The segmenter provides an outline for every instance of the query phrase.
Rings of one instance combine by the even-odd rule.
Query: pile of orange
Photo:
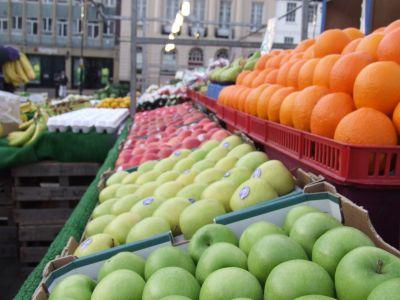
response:
[[[366,36],[357,28],[335,29],[327,30],[316,38],[303,41],[294,50],[274,50],[260,58],[253,71],[244,71],[237,78],[236,84],[223,89],[218,100],[219,104],[230,107],[257,117],[346,143],[369,145],[397,145],[400,132],[400,19]]]

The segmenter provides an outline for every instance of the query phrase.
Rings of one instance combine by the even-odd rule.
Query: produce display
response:
[[[248,226],[239,237],[227,226],[216,224],[207,224],[193,234],[186,252],[179,247],[167,246],[157,248],[146,259],[132,252],[120,252],[103,263],[96,275],[75,274],[64,278],[55,286],[50,295],[50,300],[60,299],[99,300],[125,299],[150,300],[166,299],[219,300],[246,299],[259,300],[326,300],[330,299],[351,300],[370,300],[397,299],[400,292],[400,259],[392,254],[375,246],[368,236],[358,229],[342,225],[337,219],[310,206],[298,205],[291,209],[287,214],[282,228],[272,223],[262,220]]]
[[[19,55],[19,59],[14,61],[9,61],[4,64],[2,68],[2,72],[4,76],[5,83],[13,84],[14,86],[18,86],[22,84],[26,84],[30,81],[35,79],[35,73],[29,60],[24,53],[20,52]]]
[[[125,84],[109,84],[104,88],[96,91],[93,96],[95,99],[99,99],[101,100],[106,98],[110,98],[125,97],[129,92],[129,85]]]
[[[73,255],[83,256],[121,244],[130,243],[148,238],[161,233],[170,231],[175,235],[183,234],[185,239],[191,239],[197,230],[207,224],[213,223],[214,218],[227,212],[238,210],[291,193],[295,187],[295,181],[288,169],[279,161],[269,159],[265,153],[255,150],[250,144],[244,143],[238,135],[231,135],[221,141],[211,140],[203,144],[197,149],[192,151],[183,149],[176,151],[164,159],[157,161],[149,161],[140,165],[137,170],[131,173],[123,171],[114,173],[107,181],[106,186],[99,194],[99,204],[93,212],[92,219],[87,226],[85,235],[87,238],[77,249]]]
[[[99,104],[97,104],[96,108],[129,108],[130,106],[130,97],[121,97],[119,98],[105,98],[101,100]]]
[[[397,145],[400,132],[400,90],[398,82],[400,75],[400,56],[396,51],[400,42],[399,20],[384,28],[365,36],[360,30],[353,28],[327,30],[316,38],[303,41],[293,50],[273,50],[259,58],[255,64],[255,69],[241,72],[236,79],[236,84],[223,89],[217,101],[222,105],[227,106],[254,116],[345,143],[365,145]]]
[[[149,87],[144,94],[138,97],[138,105],[137,107],[138,111],[144,111],[153,110],[157,108],[177,105],[181,104],[186,101],[186,87],[180,82],[175,85],[167,85],[162,87],[152,86]]]
[[[91,103],[92,97],[83,95],[77,95],[71,94],[66,97],[60,100],[51,100],[45,108],[48,112],[50,116],[57,115],[65,113],[83,108],[86,108],[91,107]]]
[[[129,113],[127,109],[108,109],[87,108],[52,117],[47,121],[47,125],[50,132],[64,132],[71,129],[74,133],[82,132],[87,134],[91,129],[95,128],[98,133],[105,132],[110,133],[115,132],[127,117],[128,117]]]

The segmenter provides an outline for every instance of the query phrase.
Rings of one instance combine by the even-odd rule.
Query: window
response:
[[[192,48],[189,53],[188,64],[190,66],[202,66],[203,64],[203,53],[202,49],[198,48]]]
[[[12,29],[17,32],[22,30],[22,17],[20,16],[13,16],[12,19]]]
[[[288,2],[287,5],[286,13],[287,13],[286,17],[286,21],[289,22],[295,22],[296,16],[296,11],[292,11],[297,7],[296,3],[290,2]]]
[[[231,0],[220,0],[219,20],[219,27],[222,28],[229,28],[229,24],[231,19]]]
[[[63,19],[59,19],[57,22],[57,35],[60,37],[67,37],[68,35],[68,24],[67,20]]]
[[[0,18],[0,32],[4,32],[8,30],[8,19],[6,18]]]
[[[179,11],[179,0],[165,0],[167,1],[166,6],[166,13],[165,17],[169,20],[174,20],[175,17],[177,12]]]
[[[42,25],[42,30],[45,35],[50,35],[52,32],[52,18],[45,17],[47,18],[43,18]]]
[[[293,44],[294,42],[294,38],[292,37],[284,37],[284,44]]]
[[[37,18],[27,18],[26,22],[27,30],[27,34],[30,35],[37,35],[38,33],[38,22]]]
[[[254,2],[252,3],[251,16],[251,30],[255,30],[259,28],[262,24],[263,12],[263,3],[259,2]]]
[[[308,21],[309,23],[313,23],[314,21],[317,17],[317,11],[318,5],[316,4],[310,4],[309,6],[308,17]]]
[[[227,49],[219,49],[216,53],[216,57],[217,59],[220,58],[228,59],[229,58],[228,51]]]
[[[103,34],[107,36],[113,36],[115,32],[115,22],[113,21],[105,21],[103,27]]]
[[[88,22],[88,37],[91,38],[98,38],[99,36],[99,25],[97,21],[92,21]]]
[[[138,3],[137,8],[138,16],[138,20],[143,20],[146,16],[146,8],[147,4],[146,2],[148,1],[144,0],[139,0]]]
[[[73,22],[73,29],[72,33],[75,35],[77,35],[81,34],[82,28],[82,23],[81,19],[75,19]]]
[[[104,3],[106,7],[116,7],[116,0],[105,0]]]
[[[195,0],[193,9],[192,9],[195,20],[200,21],[204,21],[205,15],[205,0]],[[202,26],[203,28],[203,23]]]
[[[136,53],[137,61],[137,69],[140,70],[142,69],[143,61],[143,52],[141,47],[138,47],[137,50],[137,55]]]
[[[45,4],[52,4],[53,2],[53,0],[42,0],[42,3]]]
[[[176,50],[174,50],[169,52],[165,52],[163,49],[162,56],[162,71],[167,71],[174,72],[176,69]]]

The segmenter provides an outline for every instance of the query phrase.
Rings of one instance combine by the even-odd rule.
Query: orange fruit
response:
[[[334,64],[339,60],[340,56],[339,54],[331,54],[321,58],[317,65],[316,65],[313,76],[313,84],[315,85],[322,86],[328,88],[329,88],[329,78],[331,70],[332,69]]]
[[[291,66],[286,78],[286,86],[291,86],[297,89],[298,87],[298,77],[301,67],[305,64],[306,60],[302,59],[299,60],[293,63],[293,65]]]
[[[393,122],[396,128],[399,135],[400,135],[400,102],[396,107],[393,113]]]
[[[253,115],[257,115],[257,106],[258,98],[259,100],[261,93],[270,85],[268,84],[263,84],[258,87],[253,89],[249,94],[247,98],[246,103],[245,112],[250,114]]]
[[[304,52],[300,52],[292,54],[289,60],[289,62],[294,61],[296,61],[300,59],[303,59]]]
[[[316,42],[315,41],[314,39],[307,39],[305,40],[304,40],[297,45],[293,52],[303,52],[305,51]]]
[[[386,27],[385,27],[383,32],[386,34],[396,29],[400,28],[400,20],[395,20]]]
[[[265,68],[279,68],[280,64],[281,61],[286,54],[284,52],[273,57],[266,62]]]
[[[245,87],[241,85],[237,85],[235,90],[230,94],[230,98],[226,100],[226,106],[232,107],[232,108],[236,107],[236,103],[238,98],[240,94],[245,88]]]
[[[277,76],[277,84],[282,84],[280,85],[286,86],[286,81],[288,74],[290,70],[290,69],[295,62],[291,61],[293,62],[288,62],[284,65],[280,67]]]
[[[273,69],[275,70],[270,71],[268,75],[265,78],[265,83],[275,84],[277,81],[278,69]]]
[[[303,58],[306,59],[310,59],[315,58],[315,54],[314,51],[315,45],[311,45],[303,54]]]
[[[293,106],[295,99],[299,93],[300,92],[293,92],[287,96],[286,97],[283,101],[280,108],[279,118],[279,122],[284,125],[293,127],[293,123],[292,112]]]
[[[310,86],[299,92],[297,96],[294,101],[292,112],[293,124],[295,128],[306,131],[310,131],[310,122],[312,111],[319,100],[330,92],[327,88],[319,86]]]
[[[357,108],[366,107],[370,107],[380,111],[388,115],[392,114],[395,108],[400,101],[400,66],[394,62],[383,61],[381,62],[375,62],[363,68],[357,77],[354,84],[354,101]]]
[[[350,95],[340,92],[338,93],[333,93],[322,97],[315,106],[312,112],[310,122],[310,128],[312,133],[326,137],[330,138],[334,137],[335,130],[338,124],[343,117],[350,113],[355,109],[353,100]]]
[[[347,34],[351,41],[352,40],[353,40],[364,37],[365,36],[363,32],[362,33],[359,29],[352,27],[348,27],[350,28],[343,29],[343,32]]]
[[[245,110],[246,105],[246,101],[248,96],[252,90],[251,88],[246,88],[240,95],[237,102],[237,109],[240,111],[244,112]]]
[[[377,55],[379,60],[395,61],[396,62],[400,64],[400,27],[397,29],[395,29],[391,31],[386,34],[385,35],[379,44],[377,50]]]
[[[248,88],[243,86],[243,88],[242,86],[238,92],[236,92],[236,93],[233,100],[231,100],[231,107],[235,109],[239,109],[239,101],[242,95]]]
[[[281,60],[279,65],[279,69],[281,67],[289,61],[292,55],[293,54],[286,54]]]
[[[283,88],[284,87],[278,84],[273,84],[275,85],[271,85],[264,90],[261,94],[257,103],[257,116],[264,119],[267,119],[268,113],[268,108],[270,99],[276,91]]]
[[[265,66],[266,62],[274,55],[269,54],[265,54],[264,56],[263,54],[257,62],[255,66],[255,69],[262,70],[266,69],[265,68]]]
[[[238,75],[236,79],[236,83],[237,85],[241,85],[244,79],[251,71],[244,71],[242,72]]]
[[[376,34],[371,34],[363,38],[362,39],[358,45],[356,49],[356,51],[363,51],[367,52],[376,59],[377,59],[377,49],[380,42],[383,38],[385,34],[379,33],[374,33]]]
[[[380,27],[374,30],[372,33],[384,33],[384,32],[386,28],[387,27],[384,26]]]
[[[251,84],[251,87],[254,88],[259,86],[264,83],[265,79],[266,75],[267,76],[271,69],[265,69],[261,71],[260,72],[257,76],[253,81]]]
[[[290,94],[296,91],[293,87],[286,87],[278,90],[274,93],[270,99],[268,107],[268,119],[271,121],[275,122],[279,122],[279,118],[281,105],[285,98]]]
[[[338,124],[333,138],[338,141],[351,144],[368,145],[397,145],[397,134],[393,123],[390,118],[381,112],[371,108],[361,108],[346,115]]]
[[[330,29],[327,30],[317,37],[314,46],[314,53],[316,57],[323,57],[330,54],[337,54],[341,53],[345,46],[351,41],[349,37],[346,33],[341,30],[337,29]]]
[[[231,93],[232,93],[235,88],[235,86],[233,85],[231,86],[229,86],[222,89],[218,97],[218,98],[217,102],[221,105],[224,105],[228,98],[229,98]]]
[[[300,69],[298,76],[298,88],[301,90],[313,84],[313,80],[314,72],[316,66],[320,60],[319,58],[314,58],[305,62],[304,64]]]
[[[280,49],[275,49],[271,51],[270,54],[275,55],[276,55],[280,54],[284,51]]]
[[[330,73],[329,82],[329,86],[333,92],[344,92],[349,94],[353,94],[353,89],[355,80],[357,76],[363,68],[375,61],[372,56],[365,52],[354,52],[346,55],[342,55],[339,59],[334,65]]]
[[[355,52],[357,47],[360,42],[361,42],[362,38],[357,38],[359,39],[356,39],[350,42],[343,50],[341,54],[344,55],[350,53]]]
[[[261,71],[259,70],[256,70],[252,71],[243,79],[242,84],[243,85],[247,87],[251,87],[252,83]]]

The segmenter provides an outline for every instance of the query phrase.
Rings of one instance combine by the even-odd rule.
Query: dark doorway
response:
[[[101,81],[101,70],[104,68],[108,68],[109,72],[110,82],[113,75],[113,59],[101,58],[84,58],[84,65],[85,69],[84,74],[84,89],[98,89],[103,87]],[[79,72],[77,72],[79,67],[80,57],[73,57],[72,64],[72,70],[73,68],[72,77],[73,88],[77,88],[79,83],[79,78],[77,78]]]
[[[31,82],[28,86],[51,87],[55,87],[55,77],[63,71],[65,71],[65,58],[62,56],[56,56],[34,55],[28,55],[36,75],[36,79]]]

